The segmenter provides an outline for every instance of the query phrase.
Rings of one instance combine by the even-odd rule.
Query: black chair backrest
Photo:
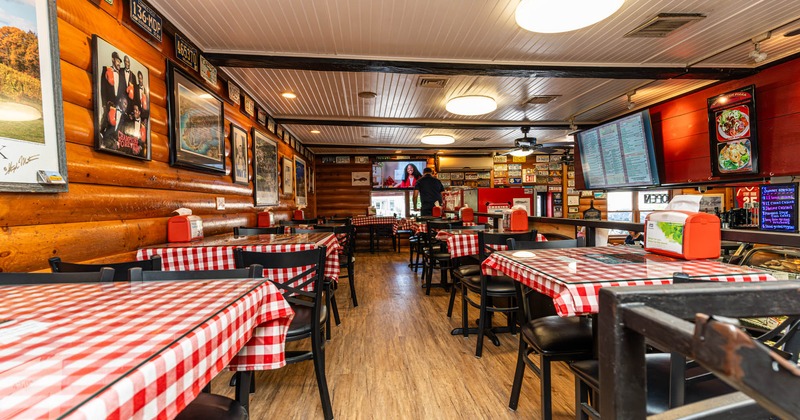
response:
[[[565,240],[574,239],[569,236],[563,234],[555,233],[542,233],[543,236],[549,241]]]
[[[324,288],[323,284],[326,253],[326,246],[321,246],[315,249],[305,251],[269,253],[245,251],[240,248],[235,248],[234,253],[237,267],[242,268],[257,264],[263,266],[264,270],[277,269],[299,269],[303,271],[287,280],[282,282],[272,281],[281,291],[285,299],[293,304],[315,308],[314,322],[319,322],[320,317],[321,297]],[[308,286],[313,286],[313,291],[307,291]]]
[[[128,274],[130,282],[143,281],[159,281],[182,280],[232,279],[263,278],[263,267],[257,264],[248,268],[225,270],[209,270],[187,271],[144,271],[140,268],[136,267],[129,270]]]
[[[541,241],[519,241],[514,238],[507,238],[507,244],[510,250],[543,249],[553,249],[564,248],[585,247],[585,238],[581,238],[565,240]]]
[[[292,227],[290,231],[291,231],[291,233],[300,234],[307,233],[305,234],[312,233],[318,233],[320,232],[314,229],[300,228],[298,228]]]
[[[284,234],[284,227],[280,226],[276,226],[272,227],[234,227],[234,236],[252,236],[266,234]]]
[[[107,267],[114,269],[114,277],[113,281],[128,281],[128,276],[127,272],[130,268],[139,267],[143,270],[161,271],[162,267],[162,260],[160,256],[154,255],[149,260],[124,262],[118,263],[94,264],[84,264],[63,262],[59,257],[50,258],[49,262],[52,272],[69,273],[83,273],[100,271],[102,268]]]
[[[331,233],[335,231],[335,226],[323,225],[314,225],[313,229],[314,229],[315,232],[331,232]]]
[[[351,256],[353,256],[355,252],[355,244],[356,236],[355,226],[349,225],[333,227],[333,233],[336,235],[339,242],[342,247],[342,253]]]
[[[462,230],[472,230],[476,231],[481,230],[486,230],[486,225],[482,224],[478,225],[470,226],[458,226],[457,229]]]
[[[0,285],[22,285],[45,284],[68,283],[89,283],[110,282],[114,281],[115,273],[115,269],[107,267],[103,267],[95,271],[83,272],[74,272],[30,273],[0,272]]]
[[[304,221],[300,220],[282,220],[278,222],[280,226],[288,226],[303,225],[308,224]]]
[[[326,220],[326,223],[339,223],[347,225],[351,225],[351,219],[349,218],[330,218]]]
[[[520,241],[532,241],[536,236],[536,230],[525,232],[515,232],[493,233],[482,231],[478,231],[478,248],[480,261],[485,260],[493,251],[497,250],[497,245],[507,245],[507,240],[510,238]]]

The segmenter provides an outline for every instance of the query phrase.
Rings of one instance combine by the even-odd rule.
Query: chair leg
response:
[[[453,307],[454,309],[454,303],[456,295],[456,280],[455,276],[452,276],[453,280],[452,290],[451,288],[449,303],[447,313],[447,317],[450,318],[452,317]]]
[[[338,306],[335,295],[334,293],[331,297],[331,309],[333,316],[335,325],[340,326],[341,322],[339,314]]]
[[[540,389],[541,399],[540,399],[542,411],[542,419],[547,420],[552,419],[551,394],[551,379],[550,362],[549,358],[540,355],[540,378],[541,384]]]
[[[433,262],[431,259],[427,259],[428,263],[426,267],[424,267],[427,276],[426,281],[426,295],[430,295],[430,292],[432,284],[432,276],[434,267],[433,266]]]
[[[325,297],[327,313],[325,331],[327,341],[331,339],[331,324],[332,312],[331,300],[332,286],[330,282],[326,281],[325,284]]]
[[[235,397],[236,401],[243,406],[245,410],[249,412],[249,397],[252,377],[249,372],[244,371],[240,371],[235,373],[236,380],[235,389]]]
[[[350,287],[351,298],[353,303],[353,307],[357,307],[358,305],[354,280],[354,264],[351,259],[347,264],[348,276]]]
[[[588,420],[589,418],[588,414],[584,410],[584,405],[589,405],[589,400],[588,396],[590,391],[588,386],[580,379],[576,375],[575,380],[575,415],[576,420]]]
[[[511,410],[516,410],[518,405],[519,397],[524,376],[525,364],[524,358],[527,357],[527,346],[521,335],[516,369],[510,397],[509,405],[508,405]]]
[[[469,333],[468,312],[467,289],[462,283],[462,329],[464,337],[468,337]]]
[[[486,326],[487,316],[488,318],[486,297],[483,292],[481,295],[479,322],[477,338],[476,352],[475,357],[477,358],[481,358],[482,354],[484,334]]]
[[[324,349],[321,342],[322,340],[321,334],[314,333],[312,336],[312,347],[314,367],[324,415],[325,420],[333,419],[332,405],[331,402],[325,372],[325,358]]]

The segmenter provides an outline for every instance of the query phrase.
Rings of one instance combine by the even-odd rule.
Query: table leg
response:
[[[249,412],[249,396],[251,388],[251,383],[253,374],[249,371],[240,371],[235,374],[236,376],[235,397],[236,401],[240,403],[245,409],[245,410]]]

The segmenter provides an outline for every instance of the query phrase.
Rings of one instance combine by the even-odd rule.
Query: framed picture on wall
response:
[[[240,105],[241,101],[240,90],[240,88],[232,82],[228,80],[228,96],[231,101],[236,105]]]
[[[243,96],[244,98],[242,102],[243,102],[243,107],[242,109],[245,114],[249,116],[255,116],[255,104],[253,99],[249,96],[245,94]]]
[[[282,140],[286,140],[284,138],[284,129],[282,126],[278,125],[277,124],[276,133],[277,137]]]
[[[275,120],[271,117],[268,116],[267,130],[270,132],[272,132],[274,135],[276,132],[276,124]]]
[[[294,174],[292,160],[287,157],[282,157],[282,170],[283,192],[284,195],[292,195],[293,191]]]
[[[170,114],[170,164],[208,172],[225,173],[225,159],[223,105],[222,100],[209,90],[192,79],[172,62],[168,62],[167,76]]]
[[[95,150],[146,160],[150,160],[151,143],[150,138],[150,120],[149,69],[125,52],[115,47],[96,35],[93,35],[94,110],[95,124]]]
[[[297,156],[294,157],[295,178],[296,202],[297,206],[306,206],[307,204],[306,168],[306,164],[304,160]]]
[[[257,121],[260,125],[265,126],[266,126],[267,122],[267,114],[265,110],[264,110],[259,106],[257,110]]]
[[[231,142],[233,155],[232,164],[232,176],[234,184],[235,183],[248,185],[249,181],[249,169],[247,155],[247,132],[242,128],[234,124],[231,124]]]
[[[9,65],[4,61],[3,72],[6,78],[21,81],[15,85],[0,82],[0,115],[16,114],[18,121],[0,121],[0,149],[1,153],[0,190],[5,191],[36,192],[67,192],[67,172],[60,68],[56,6],[54,1],[4,1],[3,6],[3,35],[15,40],[6,44],[3,53],[16,56],[19,60]]]
[[[277,205],[279,201],[278,160],[278,147],[276,142],[270,139],[263,133],[257,129],[253,128],[251,132],[253,143],[253,168],[254,200],[256,206]]]

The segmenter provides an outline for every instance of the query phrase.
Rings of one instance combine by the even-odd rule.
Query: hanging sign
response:
[[[130,0],[130,16],[131,20],[160,42],[162,41],[162,32],[163,28],[162,23],[162,18],[152,9],[141,0]]]

